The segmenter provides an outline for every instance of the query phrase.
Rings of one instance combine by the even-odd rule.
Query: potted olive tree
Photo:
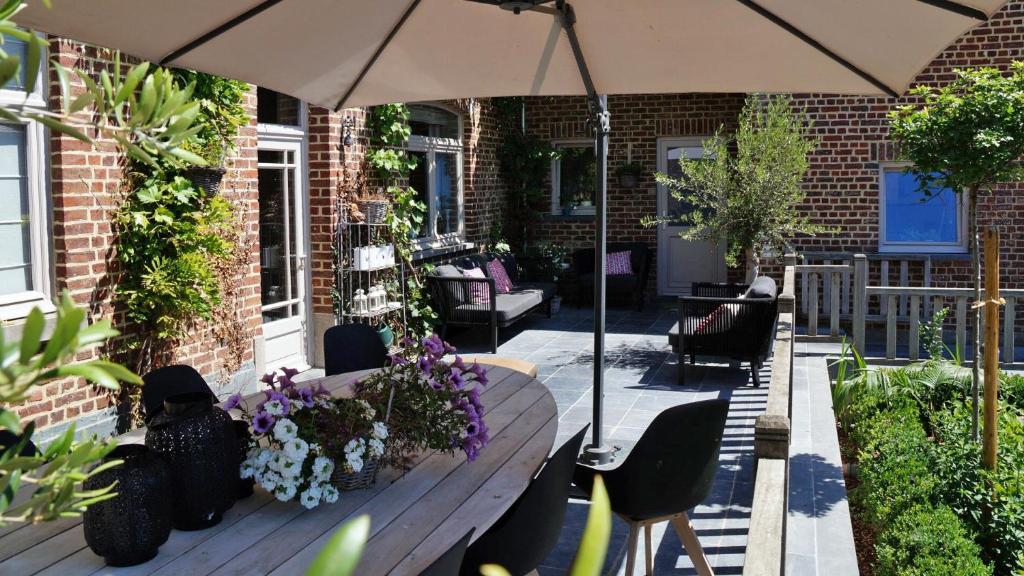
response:
[[[208,74],[178,69],[174,71],[177,83],[183,87],[194,83],[193,100],[199,103],[199,113],[195,125],[201,128],[182,147],[188,151],[205,160],[206,166],[190,166],[181,174],[208,195],[218,194],[226,170],[227,159],[235,148],[234,137],[238,134],[239,128],[249,122],[249,117],[242,103],[249,87],[246,83]]]

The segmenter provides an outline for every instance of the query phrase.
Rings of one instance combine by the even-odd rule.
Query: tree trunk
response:
[[[746,283],[749,284],[760,274],[760,259],[756,250],[752,246],[745,249],[746,257]]]
[[[972,354],[972,383],[971,387],[972,409],[971,435],[974,441],[979,441],[980,381],[980,370],[981,316],[981,307],[974,307],[974,344]],[[981,302],[982,267],[981,269],[980,247],[977,210],[977,200],[978,186],[972,186],[969,190],[969,215],[971,231],[970,244],[971,257],[974,274],[974,303]]]

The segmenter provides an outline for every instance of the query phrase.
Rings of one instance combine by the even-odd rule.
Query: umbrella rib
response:
[[[191,51],[218,37],[259,14],[283,1],[284,0],[266,0],[261,3],[213,29],[194,39],[183,46],[171,52],[158,63],[162,66],[165,66]]]
[[[878,88],[886,94],[894,98],[899,97],[899,93],[895,90],[880,80],[822,44],[783,18],[770,11],[752,0],[736,0],[786,31],[864,80]]]
[[[366,75],[377,61],[383,52],[391,42],[420,3],[420,0],[413,0],[369,60],[364,66],[354,81],[334,108],[335,112],[339,111],[342,109],[349,98],[358,87]]]
[[[916,0],[916,1],[960,15],[974,19],[983,22],[988,21],[989,17],[985,12],[950,0]]]

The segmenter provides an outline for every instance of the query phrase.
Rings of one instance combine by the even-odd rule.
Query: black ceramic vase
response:
[[[232,420],[237,442],[237,468],[240,470],[242,462],[246,459],[252,437],[248,423],[243,420]],[[243,499],[253,495],[255,482],[253,478],[239,479],[236,496],[238,500]]]
[[[100,489],[117,482],[115,497],[89,506],[84,514],[83,523],[84,536],[88,546],[110,566],[130,566],[146,562],[154,557],[171,532],[171,479],[168,465],[144,445],[119,445],[104,460],[123,459],[121,465],[100,472],[83,482],[86,490]]]
[[[168,397],[165,401],[165,410],[150,422],[146,435],[146,445],[159,454],[170,466],[173,490],[172,500],[174,528],[181,530],[198,530],[208,528],[220,522],[223,512],[230,508],[235,500],[239,478],[237,459],[238,448],[231,416],[213,404],[213,396],[205,393],[188,393]]]

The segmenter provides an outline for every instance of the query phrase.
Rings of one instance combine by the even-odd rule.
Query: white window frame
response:
[[[967,229],[968,210],[963,192],[956,194],[958,205],[957,242],[909,242],[887,241],[887,226],[885,176],[887,172],[902,171],[912,166],[910,162],[887,162],[879,164],[878,181],[879,239],[879,253],[937,253],[960,254],[968,252]]]
[[[45,313],[55,312],[53,300],[52,236],[50,191],[48,130],[41,123],[30,121],[25,123],[26,160],[25,164],[27,190],[29,205],[29,230],[31,277],[32,286],[30,290],[0,296],[0,325],[23,320],[34,307],[38,307]],[[20,90],[0,90],[0,105],[22,105],[43,110],[47,109],[45,77],[42,64],[37,74],[34,92],[27,94]],[[46,54],[40,62],[46,62]]]
[[[551,212],[555,215],[561,215],[563,208],[560,203],[561,158],[556,156],[551,161]],[[568,139],[554,140],[551,144],[554,149],[588,147],[592,150],[596,150],[594,139]],[[596,214],[596,206],[588,207],[576,207],[571,214],[575,215],[592,215]]]
[[[465,235],[464,190],[464,151],[462,137],[464,127],[462,114],[448,107],[432,103],[422,105],[440,109],[457,117],[459,138],[450,138],[415,135],[410,135],[405,147],[406,151],[426,154],[427,170],[427,189],[428,208],[426,216],[427,235],[412,239],[414,251],[424,251],[438,249],[463,243]],[[457,220],[457,231],[438,235],[436,228],[437,212],[436,201],[437,197],[435,172],[436,168],[436,156],[437,152],[453,154],[456,158]]]

